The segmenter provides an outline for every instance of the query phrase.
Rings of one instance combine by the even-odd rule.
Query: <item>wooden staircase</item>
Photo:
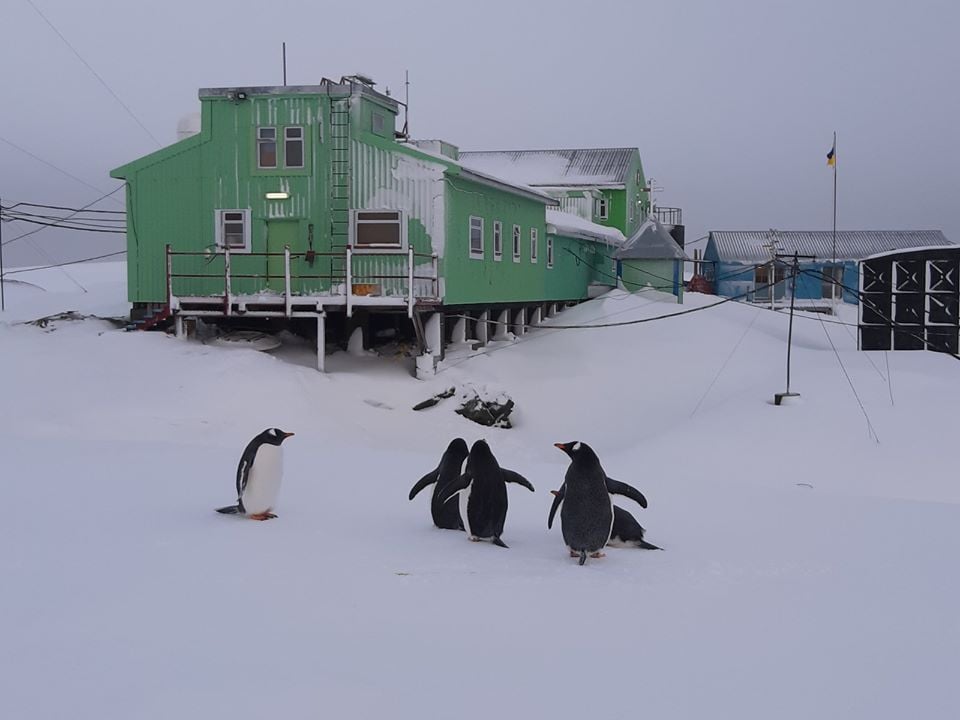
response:
[[[152,329],[166,323],[171,318],[172,314],[169,305],[165,303],[150,303],[145,306],[138,308],[131,312],[131,322],[126,325],[125,331],[134,331],[139,330],[144,331]]]

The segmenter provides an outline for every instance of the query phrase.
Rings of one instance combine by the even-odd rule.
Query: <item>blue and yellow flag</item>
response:
[[[827,164],[831,167],[835,167],[836,161],[835,142],[833,146],[826,156],[827,158]]]

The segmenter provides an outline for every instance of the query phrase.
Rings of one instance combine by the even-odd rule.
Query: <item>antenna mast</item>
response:
[[[287,75],[286,52],[286,43],[282,41],[282,66],[283,82],[283,86],[287,86]]]
[[[409,79],[409,70],[405,70],[405,97],[404,110],[405,120],[403,128],[403,134],[405,138],[409,139],[409,88],[410,84]]]

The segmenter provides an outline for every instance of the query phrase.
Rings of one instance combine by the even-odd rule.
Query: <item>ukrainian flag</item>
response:
[[[827,164],[831,167],[835,167],[836,163],[835,142],[833,146],[826,156],[827,158]]]

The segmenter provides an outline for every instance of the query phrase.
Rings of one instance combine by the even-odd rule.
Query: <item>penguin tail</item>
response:
[[[581,550],[580,552],[578,564],[582,566],[586,563],[587,555],[587,554],[586,550]]]
[[[510,548],[500,539],[501,538],[497,536],[492,539],[492,543],[497,546],[499,547],[506,548]]]
[[[636,543],[637,547],[641,549],[652,550],[661,550],[664,548],[661,548],[645,541],[646,540],[641,540]]]
[[[232,506],[228,506],[215,509],[217,513],[232,515],[242,513],[241,509],[239,505]]]

